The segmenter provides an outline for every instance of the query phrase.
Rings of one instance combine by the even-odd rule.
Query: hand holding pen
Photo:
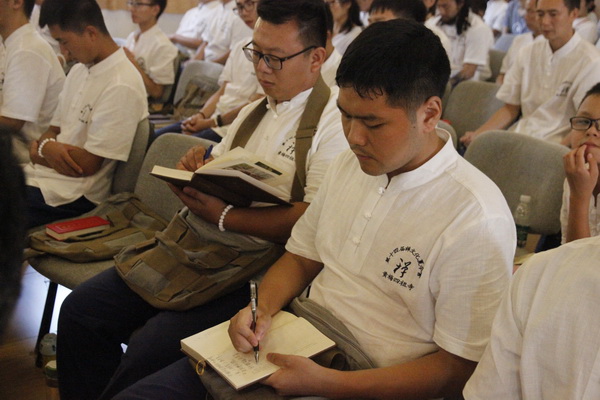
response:
[[[250,281],[251,302],[252,322],[251,328],[254,333],[256,328],[257,314],[257,301],[258,303],[257,294],[257,285],[255,281]],[[255,360],[257,364],[259,360],[259,345],[253,347]]]

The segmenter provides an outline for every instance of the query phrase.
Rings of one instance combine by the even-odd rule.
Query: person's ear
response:
[[[419,111],[420,118],[426,131],[434,130],[437,124],[441,118],[442,112],[442,102],[439,96],[432,96],[425,101],[421,106]]]
[[[325,47],[318,47],[312,51],[310,56],[311,58],[311,69],[310,67],[311,72],[314,72],[320,69],[322,65],[326,60],[327,56]]]

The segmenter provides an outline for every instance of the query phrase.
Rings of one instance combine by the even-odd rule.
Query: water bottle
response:
[[[60,397],[58,389],[58,378],[56,364],[56,360],[50,360],[44,367],[44,371],[46,383],[46,400],[60,400]]]
[[[520,195],[520,201],[515,210],[514,214],[514,218],[516,226],[517,242],[517,246],[521,248],[525,247],[530,227],[530,205],[531,197],[527,195]]]

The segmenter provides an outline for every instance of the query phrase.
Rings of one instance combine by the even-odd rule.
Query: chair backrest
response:
[[[214,92],[219,89],[218,79],[223,69],[223,65],[214,62],[195,60],[190,60],[185,64],[177,85],[172,103],[176,104],[183,96],[188,83],[193,80],[201,85],[204,89],[208,91],[212,88]]]
[[[133,192],[138,175],[148,147],[150,134],[150,121],[146,118],[141,121],[138,124],[128,160],[125,162],[118,162],[114,175],[111,189],[113,194],[124,192]]]
[[[557,234],[560,230],[560,210],[562,202],[562,190],[565,177],[562,158],[570,149],[563,146],[522,134],[505,131],[490,131],[478,136],[468,147],[464,157],[489,177],[500,189],[505,197],[510,208],[514,211],[519,201],[520,195],[525,194],[532,197],[531,229],[533,233],[544,234]]]
[[[214,143],[207,140],[180,134],[169,134],[160,135],[151,145],[141,166],[134,192],[138,195],[143,202],[154,210],[165,219],[170,220],[178,210],[183,207],[182,203],[173,193],[164,181],[150,175],[149,173],[155,165],[174,168],[176,164],[187,151],[192,147],[201,144],[207,147]]]
[[[511,45],[516,35],[514,34],[504,33],[506,34],[503,34],[498,38],[494,44],[493,48],[500,51],[507,52]]]
[[[490,66],[492,74],[488,81],[491,82],[496,82],[496,78],[497,78],[500,72],[503,60],[507,52],[493,49],[489,49],[489,54]]]
[[[486,82],[469,80],[459,83],[451,92],[448,99],[446,108],[443,111],[442,118],[450,123],[454,128],[459,139],[468,131],[475,130],[488,120],[504,103],[495,97],[498,90],[499,86],[490,82]]]

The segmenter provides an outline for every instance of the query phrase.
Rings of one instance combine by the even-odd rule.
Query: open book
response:
[[[241,389],[267,377],[280,368],[266,360],[266,355],[272,352],[310,357],[322,352],[334,346],[334,342],[325,336],[306,320],[284,311],[280,311],[273,318],[272,325],[265,338],[260,343],[260,355],[259,362],[255,363],[254,352],[244,353],[237,352],[233,346],[227,332],[229,321],[223,323],[194,335],[181,340],[182,351],[195,361],[204,360],[218,373],[237,390]]]
[[[276,186],[287,179],[286,174],[259,157],[241,147],[237,147],[205,165],[194,172],[156,166],[151,170],[152,175],[181,187],[191,186],[205,193],[218,197],[232,205],[240,207],[250,206],[252,202],[258,202],[285,205],[290,205],[289,198]]]

